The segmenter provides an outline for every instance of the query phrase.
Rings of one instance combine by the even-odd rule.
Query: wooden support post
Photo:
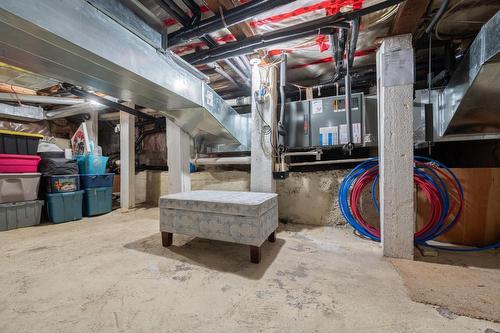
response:
[[[181,129],[178,125],[167,119],[166,129],[167,133],[167,152],[168,174],[168,181],[167,190],[169,194],[173,193],[186,192],[191,190],[191,182],[189,166],[190,158],[190,136]]]
[[[413,93],[414,71],[414,56],[412,46],[412,34],[385,38],[377,54],[377,79],[378,101],[380,178],[379,182],[380,196],[380,214],[381,234],[384,256],[407,259],[414,259],[414,201],[413,178]]]
[[[129,209],[135,207],[135,117],[125,112],[120,112],[120,189],[120,203],[122,209]],[[127,106],[134,107],[134,105],[128,102]]]

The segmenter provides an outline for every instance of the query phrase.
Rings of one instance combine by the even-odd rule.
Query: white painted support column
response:
[[[191,190],[191,180],[189,167],[190,157],[190,147],[191,139],[189,135],[173,122],[167,119],[166,121],[167,153],[168,175],[168,185],[167,189],[169,194],[181,192],[186,192]]]
[[[122,111],[120,113],[120,203],[122,209],[129,209],[135,207],[135,117],[132,115]],[[127,106],[134,107],[134,105],[130,103],[126,103]]]
[[[382,243],[384,256],[407,259],[414,259],[414,228],[415,222],[414,215],[413,158],[413,101],[414,59],[411,34],[385,38],[377,54],[377,75],[379,134],[380,178],[379,182],[380,196],[380,218]]]
[[[277,88],[277,70],[272,66],[267,69],[261,68],[256,65],[252,66],[252,112],[251,121],[252,125],[251,142],[251,191],[256,192],[269,192],[274,193],[276,190],[276,183],[272,175],[274,163],[273,155],[275,154],[271,145],[271,139],[274,143],[276,138],[270,138],[269,127],[276,128]],[[264,103],[258,105],[255,99],[255,92],[259,90],[262,80],[269,78],[269,85],[270,93],[266,98]],[[267,76],[266,71],[270,71]]]

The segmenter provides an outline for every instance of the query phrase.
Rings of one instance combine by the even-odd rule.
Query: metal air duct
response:
[[[485,24],[471,45],[467,54],[462,61],[444,91],[442,100],[444,104],[439,110],[439,135],[460,134],[487,134],[500,132],[500,113],[498,105],[500,98],[500,11]]]
[[[100,91],[108,95],[159,111],[177,124],[193,137],[207,137],[222,143],[239,143],[248,146],[247,128],[241,128],[240,115],[224,102],[206,83],[181,66],[175,56],[151,45],[151,39],[158,41],[162,38],[150,38],[146,41],[136,32],[132,33],[129,28],[143,26],[129,22],[140,18],[124,6],[114,9],[130,11],[131,15],[109,15],[85,1],[77,0],[1,0],[0,5],[0,61],[49,77],[81,87],[85,90]],[[126,17],[129,21],[125,26],[117,18]]]

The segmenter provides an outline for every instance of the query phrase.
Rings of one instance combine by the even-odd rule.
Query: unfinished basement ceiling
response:
[[[268,33],[339,13],[365,8],[385,2],[381,0],[296,0],[247,19],[242,22],[209,34],[220,45],[229,44],[248,36]],[[334,68],[329,34],[311,36],[272,46],[244,56],[247,58],[268,56],[269,61],[276,61],[281,52],[288,53],[288,91],[295,90],[299,87],[316,87],[322,82],[328,82],[332,77]],[[442,18],[435,27],[434,44],[440,46],[450,42],[455,44],[464,52],[481,27],[496,11],[500,10],[500,0],[483,1],[479,0],[452,0]],[[374,83],[374,73],[367,75],[364,69],[375,65],[375,52],[380,39],[390,34],[403,6],[399,4],[365,16],[362,18],[353,69],[362,69],[362,75],[369,78],[361,83],[353,82],[355,90],[366,90]],[[226,98],[249,95],[249,88],[241,77],[224,61],[218,61],[216,65],[224,70],[231,78],[233,82],[218,73],[211,64],[197,65],[209,78],[211,87],[218,93]],[[59,81],[5,65],[0,65],[0,82],[37,91],[57,85]],[[413,2],[424,2],[430,4],[419,21],[418,27],[415,33],[417,64],[421,63],[423,69],[417,71],[417,75],[426,76],[427,41],[423,31],[431,16],[441,6],[442,0],[413,0]],[[249,0],[175,0],[167,2],[175,3],[188,17],[193,18],[193,13],[185,3],[195,3],[200,7],[201,20],[205,20],[215,15],[213,10],[220,16],[219,6],[223,6],[225,10],[249,3]],[[161,23],[166,27],[169,34],[180,29],[182,25],[158,4],[165,0],[122,0],[129,8],[131,3],[142,5],[149,10],[154,17],[153,22]],[[181,56],[185,56],[208,49],[206,42],[197,37],[188,42],[173,46],[171,50]],[[433,49],[434,59],[438,64],[433,66],[438,74],[441,64],[442,50]]]
[[[360,9],[383,3],[383,0],[297,0],[251,17],[238,24],[210,33],[209,37],[219,45],[229,44],[242,39],[241,31],[245,37],[264,34],[336,14]],[[259,50],[259,53],[248,54],[244,57],[268,56],[272,63],[283,52],[288,53],[288,67],[289,89],[300,87],[317,87],[319,83],[331,80],[333,71],[331,40],[328,34],[319,34],[298,39]],[[500,8],[500,1],[452,0],[435,30],[435,38],[446,41],[451,40],[459,44],[465,40],[465,47],[489,18]],[[376,48],[380,39],[390,34],[398,15],[398,10],[402,10],[402,4],[397,4],[363,17],[356,49],[354,69],[374,65]],[[214,70],[214,64],[196,65],[199,69],[209,76],[212,88],[223,96],[230,97],[248,95],[248,90],[243,79],[233,70],[234,66],[219,60],[216,65],[229,74],[236,84]],[[186,17],[193,18],[194,14],[186,4],[196,3],[200,8],[201,20],[214,17],[214,10],[218,16],[226,10],[251,2],[247,0],[221,1],[207,0],[174,0],[163,3],[174,3],[185,12]],[[164,0],[140,0],[147,8],[161,20],[168,29],[169,34],[183,27],[178,20],[170,15],[159,5]],[[173,46],[171,50],[183,57],[208,49],[207,41],[194,37],[188,42]],[[442,1],[420,0],[426,3],[427,11],[419,19],[415,39],[422,37],[422,32],[432,14],[437,11]],[[375,83],[369,80],[368,85]],[[423,51],[428,46],[424,45]]]

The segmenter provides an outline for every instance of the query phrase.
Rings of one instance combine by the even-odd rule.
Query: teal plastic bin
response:
[[[84,194],[83,209],[84,216],[92,216],[104,214],[108,213],[112,211],[112,187],[101,187],[99,188],[89,188],[84,190]]]
[[[106,168],[107,162],[109,158],[105,156],[95,156],[90,154],[88,155],[76,155],[75,158],[78,164],[79,172],[81,174],[106,174]]]
[[[46,194],[47,210],[48,219],[53,223],[61,223],[70,221],[79,220],[82,218],[82,206],[84,191],[77,191],[75,192]]]

